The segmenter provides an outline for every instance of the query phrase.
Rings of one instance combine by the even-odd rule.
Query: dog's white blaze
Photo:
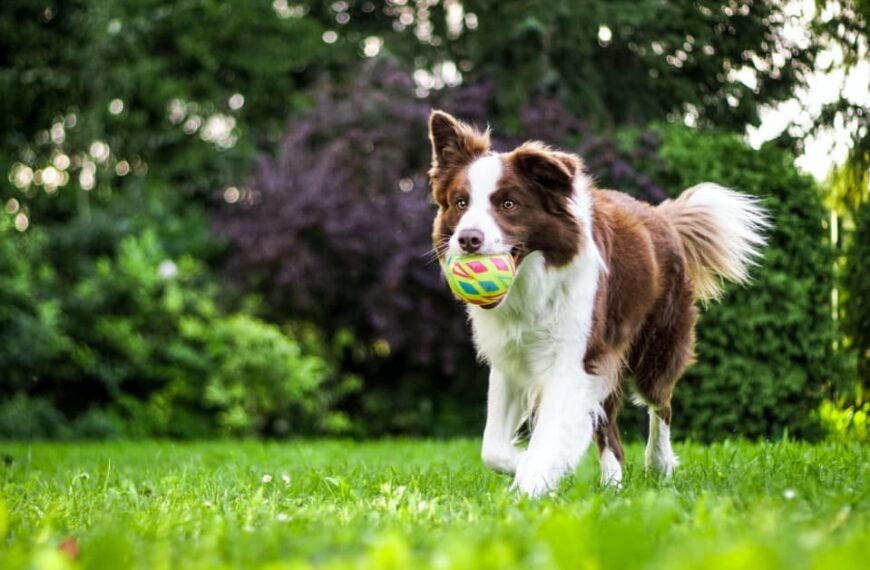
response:
[[[468,206],[452,236],[449,243],[450,253],[454,255],[461,255],[463,251],[459,244],[458,237],[462,230],[471,229],[476,229],[482,232],[484,236],[484,241],[479,251],[483,254],[498,254],[507,253],[511,248],[505,243],[504,236],[494,217],[490,197],[496,191],[503,172],[502,158],[495,154],[482,157],[474,161],[468,168],[468,177],[470,198]]]
[[[620,487],[622,480],[622,468],[620,463],[610,448],[605,448],[602,452],[599,459],[600,467],[601,485],[608,486]]]
[[[653,467],[666,477],[670,477],[675,469],[678,465],[678,459],[672,450],[671,443],[670,428],[667,423],[663,421],[651,407],[649,413],[649,436],[645,452],[645,465],[648,469]]]

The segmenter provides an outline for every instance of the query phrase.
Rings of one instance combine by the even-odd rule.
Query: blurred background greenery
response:
[[[0,350],[0,439],[343,435],[351,436],[476,434],[482,424],[486,373],[474,360],[460,305],[451,299],[428,255],[433,207],[428,197],[426,119],[433,106],[494,129],[497,147],[536,137],[580,153],[599,182],[655,203],[705,179],[762,196],[777,224],[753,285],[730,289],[723,303],[707,308],[699,328],[698,360],[676,393],[677,434],[703,441],[732,437],[866,437],[867,387],[870,376],[870,236],[867,27],[870,1],[452,0],[342,0],[326,3],[284,0],[4,0],[0,8]],[[639,415],[628,409],[625,431],[638,434]]]

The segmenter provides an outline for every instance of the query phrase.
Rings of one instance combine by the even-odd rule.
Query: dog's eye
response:
[[[508,199],[503,200],[502,205],[503,209],[508,210],[514,209],[517,205],[517,203],[512,199],[508,198]]]
[[[457,200],[456,200],[455,204],[458,209],[463,210],[468,207],[468,202],[465,198],[461,198]]]

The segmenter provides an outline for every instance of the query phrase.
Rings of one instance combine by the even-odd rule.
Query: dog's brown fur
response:
[[[694,289],[686,268],[686,260],[680,237],[670,219],[658,209],[617,192],[593,190],[594,220],[593,234],[608,271],[600,279],[592,332],[585,360],[586,371],[595,371],[599,362],[608,357],[622,360],[635,378],[634,387],[638,395],[669,425],[671,420],[670,400],[675,385],[683,371],[692,362],[694,350],[694,328],[697,317]],[[619,404],[619,392],[615,392],[605,403],[606,420],[598,425],[596,436],[600,452],[609,447],[619,460],[623,453],[616,421]]]

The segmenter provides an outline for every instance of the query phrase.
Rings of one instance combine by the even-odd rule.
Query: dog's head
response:
[[[440,256],[470,254],[512,254],[518,265],[530,252],[541,251],[548,265],[559,266],[567,264],[578,252],[582,244],[581,222],[576,212],[578,208],[575,181],[578,176],[583,176],[581,161],[577,156],[555,151],[539,143],[526,143],[507,153],[490,152],[489,131],[482,133],[444,112],[434,111],[430,118],[429,128],[433,157],[429,173],[434,199],[439,209],[434,225],[433,242]]]

